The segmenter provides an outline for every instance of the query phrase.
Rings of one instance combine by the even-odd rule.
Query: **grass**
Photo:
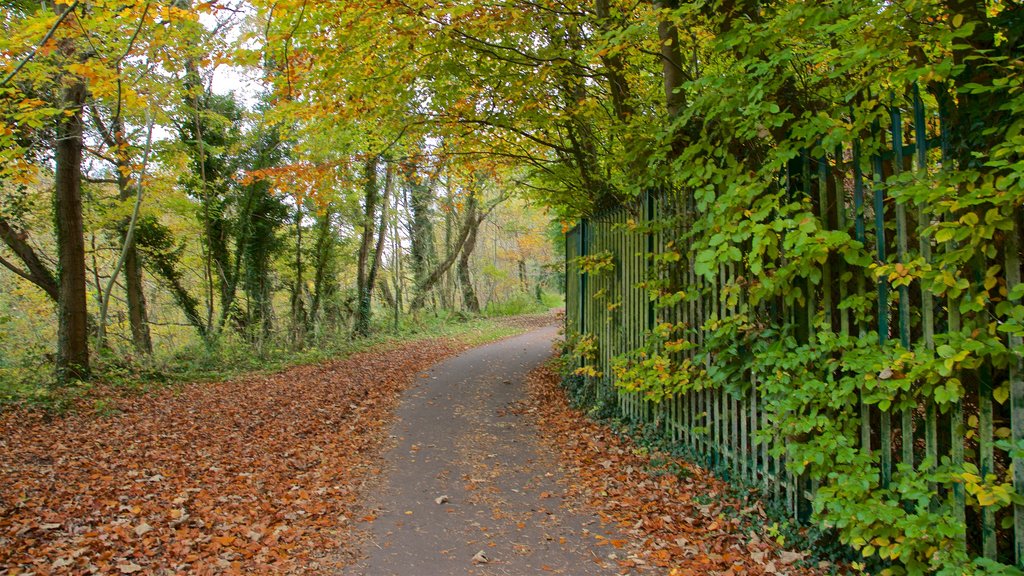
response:
[[[506,300],[488,303],[483,312],[484,316],[491,317],[508,316],[546,312],[550,309],[564,307],[564,295],[545,292],[541,292],[540,297],[523,293],[516,294]]]
[[[521,328],[502,322],[500,317],[468,317],[458,314],[440,312],[402,320],[397,329],[384,318],[377,318],[381,323],[370,337],[355,339],[345,332],[310,339],[307,346],[300,350],[293,349],[285,342],[273,342],[258,349],[230,333],[209,342],[194,342],[167,354],[158,353],[148,360],[107,352],[98,354],[94,363],[95,378],[89,382],[78,381],[62,387],[56,386],[51,365],[13,367],[0,365],[0,410],[17,405],[60,413],[75,409],[83,399],[91,399],[95,413],[105,413],[107,405],[99,390],[112,388],[118,392],[132,394],[179,383],[221,381],[238,378],[250,374],[263,374],[277,372],[294,366],[312,364],[339,359],[361,351],[394,347],[406,342],[444,337],[456,338],[472,347],[523,332]]]

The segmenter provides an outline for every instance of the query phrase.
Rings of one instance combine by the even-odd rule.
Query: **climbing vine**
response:
[[[650,194],[659,207],[623,233],[661,239],[644,264],[646,275],[638,284],[656,311],[640,346],[619,347],[609,367],[618,388],[659,405],[708,389],[740,400],[756,395],[768,424],[754,437],[783,459],[789,473],[813,486],[812,517],[888,574],[1018,573],[1012,547],[1013,507],[1024,505],[1020,487],[1013,486],[1013,461],[1022,455],[1022,434],[1010,425],[1024,406],[1012,406],[1013,381],[1018,381],[1024,316],[1020,279],[1020,211],[1024,196],[1024,71],[1018,10],[997,2],[969,14],[946,2],[860,2],[836,4],[683,3],[667,16],[701,24],[693,49],[708,63],[678,86],[688,105],[654,137],[665,145],[654,180],[657,192],[638,189],[620,203],[634,215]],[[578,267],[582,274],[597,273],[604,254]],[[640,320],[605,314],[613,326]]]

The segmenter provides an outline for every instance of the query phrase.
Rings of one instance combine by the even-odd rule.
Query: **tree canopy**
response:
[[[837,282],[878,283],[878,295],[850,290],[837,305],[863,321],[872,307],[888,318],[888,291],[959,311],[916,362],[923,375],[936,353],[974,374],[984,365],[1015,379],[1024,320],[1019,279],[1020,204],[1024,196],[1024,15],[1015,0],[859,0],[828,2],[748,0],[572,0],[154,1],[119,3],[91,0],[4,1],[0,44],[0,323],[42,334],[0,368],[24,371],[50,353],[48,339],[56,338],[56,378],[65,383],[87,378],[98,354],[105,363],[122,350],[146,359],[183,339],[208,350],[240,341],[251,350],[301,349],[444,313],[474,314],[516,299],[538,300],[561,285],[546,217],[568,230],[581,218],[599,219],[615,207],[631,211],[623,226],[652,235],[671,231],[679,241],[648,258],[661,267],[641,285],[660,310],[697,297],[678,278],[713,280],[727,269],[739,269],[722,302],[746,306],[730,323],[716,317],[703,327],[667,322],[651,332],[651,347],[629,351],[619,367],[639,389],[659,399],[728,378],[667,359],[673,386],[644,371],[669,337],[695,338],[697,328],[709,331],[716,358],[739,352],[767,306],[807,307],[840,262],[863,271],[834,275]],[[826,522],[862,552],[921,571],[970,564],[967,555],[941,538],[897,545],[928,517],[908,510],[897,530],[881,515],[849,527],[834,515],[882,497],[837,493],[817,504]],[[795,338],[780,364],[845,353],[898,355],[887,329],[798,358],[826,317],[813,313],[777,328]],[[935,372],[914,389],[943,403],[968,402],[965,381]],[[214,82],[228,67],[255,79],[244,94],[214,90]],[[851,189],[851,220],[826,214],[826,194]],[[655,222],[644,220],[641,200],[656,197],[668,207]],[[862,175],[885,202],[864,211]],[[609,256],[579,261],[584,273],[615,267]],[[906,212],[911,211],[920,248],[906,248]],[[864,217],[879,216],[874,252],[864,231]],[[821,169],[845,173],[829,186],[811,183]],[[922,144],[919,158],[896,150],[903,137]],[[899,114],[930,110],[910,128]],[[826,408],[797,403],[786,414]],[[870,369],[851,367],[863,385]],[[1024,531],[1024,509],[1017,507],[1018,530]]]

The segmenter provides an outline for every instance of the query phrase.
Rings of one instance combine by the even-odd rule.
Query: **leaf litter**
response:
[[[560,456],[560,463],[570,481],[566,487],[567,497],[595,509],[604,522],[617,525],[626,538],[614,539],[595,534],[598,546],[607,546],[623,574],[641,571],[673,576],[724,575],[817,575],[829,573],[829,565],[804,566],[805,553],[783,549],[764,535],[751,530],[739,517],[741,513],[765,516],[758,502],[745,503],[729,496],[728,486],[710,473],[682,459],[656,454],[662,464],[655,465],[651,454],[570,406],[557,374],[548,366],[542,366],[528,376],[529,399],[525,411],[533,417],[542,437],[541,442]],[[669,463],[673,470],[683,470],[682,474],[667,473]]]
[[[368,476],[379,473],[378,455],[400,393],[422,370],[468,346],[452,339],[437,339],[355,354],[343,360],[218,383],[191,384],[138,396],[111,395],[119,413],[107,418],[84,410],[54,419],[44,414],[17,409],[0,415],[0,572],[46,574],[309,573],[351,561],[351,525],[364,514],[358,489]]]

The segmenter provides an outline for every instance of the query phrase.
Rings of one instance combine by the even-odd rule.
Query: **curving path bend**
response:
[[[344,573],[353,575],[382,576],[573,574],[582,576],[619,573],[617,564],[607,558],[608,548],[597,548],[595,535],[613,534],[591,513],[573,508],[561,499],[562,487],[556,455],[544,453],[536,441],[537,433],[518,403],[525,395],[525,375],[550,357],[557,328],[547,327],[465,352],[419,375],[417,383],[404,394],[391,432],[394,445],[384,453],[385,466],[378,486],[371,491],[370,505],[374,510],[363,548],[363,559]]]

